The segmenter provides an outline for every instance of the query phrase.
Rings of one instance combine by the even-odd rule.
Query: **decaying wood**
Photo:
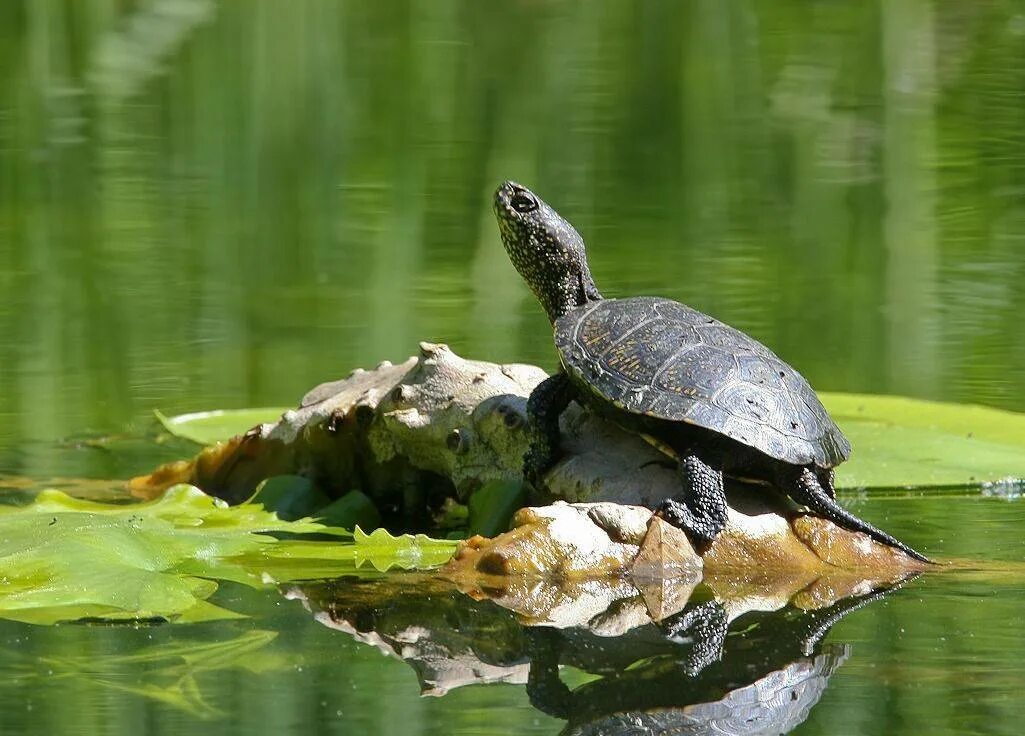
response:
[[[305,475],[333,496],[359,487],[383,508],[415,519],[451,498],[463,501],[491,481],[521,481],[522,458],[527,448],[526,397],[547,374],[537,367],[519,364],[503,365],[462,359],[443,344],[421,343],[419,354],[396,366],[386,362],[369,371],[358,370],[345,379],[317,387],[276,423],[256,427],[246,434],[204,451],[192,461],[172,464],[131,482],[133,493],[147,497],[177,482],[189,482],[234,502],[246,498],[261,479],[282,474]],[[474,540],[461,555],[465,570],[574,574],[621,570],[636,565],[662,570],[789,569],[819,571],[830,568],[904,572],[923,568],[900,552],[814,516],[798,513],[783,497],[763,487],[730,485],[728,525],[708,551],[697,556],[681,533],[667,525],[649,526],[651,506],[680,491],[674,465],[650,444],[573,404],[561,418],[564,456],[547,477],[549,497],[531,501],[545,503],[557,499],[582,506],[557,511],[538,509],[522,511],[512,531],[493,540]],[[523,543],[529,538],[535,554],[523,554]]]

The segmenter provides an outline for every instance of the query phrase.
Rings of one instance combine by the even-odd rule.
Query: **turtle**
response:
[[[604,299],[590,273],[583,239],[571,224],[528,188],[508,180],[496,189],[493,204],[503,244],[513,264],[541,303],[551,323],[562,367],[532,390],[526,405],[531,444],[524,457],[524,478],[543,491],[545,475],[559,456],[559,417],[572,400],[650,441],[676,460],[683,493],[661,503],[655,513],[684,531],[699,550],[706,549],[724,527],[728,515],[723,476],[771,484],[814,513],[852,531],[860,532],[926,563],[928,558],[843,508],[835,499],[833,468],[848,458],[852,447],[806,380],[762,343],[717,319],[671,299],[648,296]]]

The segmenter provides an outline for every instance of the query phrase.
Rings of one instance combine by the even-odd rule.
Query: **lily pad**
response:
[[[209,445],[246,432],[251,428],[260,424],[276,422],[287,409],[280,408],[255,408],[236,410],[217,410],[197,412],[168,417],[158,411],[155,412],[156,417],[171,435],[203,445]]]
[[[0,580],[0,618],[43,624],[86,619],[196,621],[239,617],[236,613],[208,602],[221,580],[230,580],[258,588],[277,583],[352,575],[368,560],[376,570],[423,568],[444,564],[454,551],[455,543],[423,537],[355,534],[307,519],[284,521],[257,504],[228,505],[190,486],[176,486],[154,501],[136,504],[107,504],[76,499],[58,491],[44,491],[27,506],[0,506],[0,559],[4,570]]]
[[[852,458],[837,469],[838,488],[917,488],[974,485],[1012,478],[1025,478],[1025,415],[977,405],[963,405],[892,396],[827,393],[820,395],[826,407],[848,437],[853,447]]]
[[[367,535],[358,525],[354,532],[354,558],[358,567],[368,563],[380,572],[393,568],[412,570],[434,567],[447,561],[458,545],[456,540],[436,540],[422,534],[394,536],[382,528],[377,528]],[[441,560],[439,552],[446,558]]]

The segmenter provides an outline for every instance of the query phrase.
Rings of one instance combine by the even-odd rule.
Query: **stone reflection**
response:
[[[440,696],[466,684],[501,682],[524,685],[534,707],[567,722],[562,734],[775,734],[788,732],[804,721],[825,690],[830,677],[849,655],[849,645],[822,642],[832,626],[848,614],[884,596],[901,584],[819,580],[812,591],[769,576],[756,579],[697,577],[645,581],[622,579],[579,581],[570,587],[542,580],[462,588],[437,576],[390,576],[376,579],[356,578],[292,587],[285,594],[301,601],[319,622],[404,661],[415,670],[424,695]],[[581,679],[559,669],[564,666],[589,675],[586,682],[575,687],[566,682]]]

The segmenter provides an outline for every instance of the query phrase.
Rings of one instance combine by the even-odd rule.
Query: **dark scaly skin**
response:
[[[524,463],[524,476],[538,487],[558,455],[558,417],[573,399],[627,428],[651,434],[670,445],[679,457],[683,494],[664,503],[658,513],[682,529],[701,547],[711,541],[727,523],[722,475],[767,480],[816,513],[849,530],[863,533],[926,563],[926,557],[847,511],[835,501],[831,468],[848,457],[850,446],[804,379],[762,344],[717,320],[671,300],[643,297],[604,301],[591,276],[581,235],[545,202],[521,185],[508,181],[496,190],[494,207],[503,241],[511,260],[539,300],[551,321],[565,370],[538,386],[528,403],[528,416],[535,435]]]
[[[680,500],[669,499],[662,504],[661,511],[663,518],[678,527],[687,530],[695,541],[704,546],[712,542],[725,525],[727,513],[727,503],[723,485],[723,474],[721,469],[714,468],[694,454],[683,457],[680,461],[679,470],[683,487],[686,491]]]
[[[680,615],[665,623],[665,633],[668,638],[675,640],[685,639],[692,642],[692,649],[688,656],[681,659],[680,663],[689,677],[696,677],[708,666],[722,660],[724,645],[729,627],[729,622],[725,610],[719,601],[711,600],[687,609]]]
[[[541,382],[534,390],[528,400],[527,409],[528,420],[534,432],[533,440],[524,461],[525,479],[535,487],[540,489],[543,485],[544,471],[550,467],[558,451],[560,435],[559,417],[573,399],[576,391],[566,374],[560,371]]]

